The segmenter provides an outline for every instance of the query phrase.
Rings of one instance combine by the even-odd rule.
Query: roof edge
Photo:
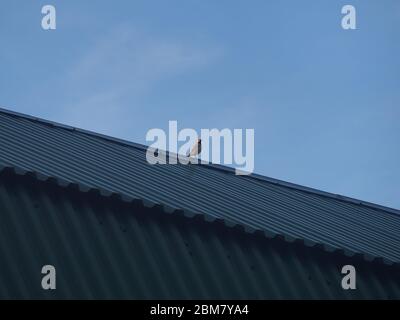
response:
[[[337,200],[354,204],[361,206],[383,211],[400,216],[400,209],[397,209],[357,199],[342,195],[320,190],[313,188],[269,177],[254,173],[243,176],[237,176],[243,178],[251,178],[260,181],[266,182],[301,191],[325,197],[332,198]],[[52,121],[22,113],[10,110],[0,106],[0,113],[15,117],[26,119],[49,126],[78,132],[124,146],[131,147],[144,151],[146,151],[149,146],[110,136],[92,131],[71,126]],[[210,163],[201,163],[201,164],[216,170],[226,172],[230,174],[235,174],[235,169],[233,168],[218,164]],[[162,150],[170,155],[170,151]]]

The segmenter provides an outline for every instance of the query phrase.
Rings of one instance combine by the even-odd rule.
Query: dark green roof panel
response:
[[[309,248],[299,243],[288,243],[279,239],[268,239],[261,235],[252,235],[216,222],[211,223],[200,219],[189,219],[178,214],[167,215],[159,208],[148,208],[109,197],[103,197],[93,192],[83,193],[70,187],[60,187],[51,182],[40,182],[36,178],[21,176],[7,170],[0,172],[0,251],[2,259],[0,265],[0,298],[35,299],[215,299],[400,299],[400,287],[399,268],[376,262],[368,262],[360,257],[347,257],[339,253],[329,253],[315,247]],[[357,290],[343,290],[341,286],[341,267],[348,264],[355,265],[357,272]],[[57,290],[41,290],[41,267],[49,264],[56,268]]]

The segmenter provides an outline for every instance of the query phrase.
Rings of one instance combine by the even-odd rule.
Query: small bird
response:
[[[198,138],[195,145],[194,145],[190,151],[187,155],[188,156],[193,157],[200,154],[202,150],[202,147],[201,140],[202,139]]]

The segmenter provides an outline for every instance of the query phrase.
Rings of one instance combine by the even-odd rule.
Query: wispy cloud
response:
[[[142,32],[129,25],[123,25],[114,29],[100,38],[68,72],[62,84],[68,96],[69,105],[59,109],[57,118],[72,125],[116,135],[121,134],[124,127],[129,125],[127,119],[130,115],[135,116],[140,112],[131,105],[147,94],[157,94],[153,90],[160,81],[164,81],[170,78],[198,70],[215,62],[222,55],[222,50],[215,46],[200,46],[187,42],[153,36]]]

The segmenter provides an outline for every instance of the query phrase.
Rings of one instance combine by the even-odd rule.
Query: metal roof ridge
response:
[[[274,184],[312,194],[314,194],[357,205],[383,211],[400,216],[400,209],[397,209],[346,196],[325,191],[301,185],[254,173],[249,174],[242,177],[249,177],[256,180]],[[91,136],[124,146],[131,147],[144,151],[146,151],[149,146],[122,139],[84,129],[71,126],[22,113],[10,110],[0,106],[0,113],[15,117],[26,119],[49,126],[77,132]],[[235,174],[235,169],[227,166],[211,163],[203,163],[201,164],[215,170],[226,172],[231,174]],[[168,154],[175,154],[165,150],[159,150]]]

